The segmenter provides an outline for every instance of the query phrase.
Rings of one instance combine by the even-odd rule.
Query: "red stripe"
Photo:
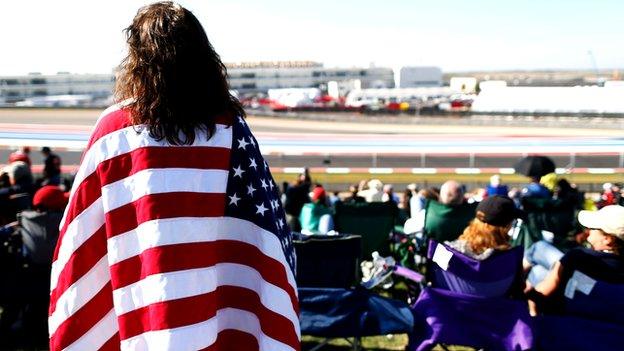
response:
[[[108,314],[113,308],[112,290],[110,281],[87,303],[62,323],[59,326],[50,339],[50,350],[61,350],[69,346],[87,332],[98,322]]]
[[[149,331],[162,330],[182,327],[203,322],[215,317],[218,310],[226,308],[234,308],[251,312],[258,317],[262,331],[268,336],[283,343],[295,347],[299,342],[295,329],[291,321],[283,316],[264,307],[257,293],[249,289],[231,286],[220,286],[213,292],[196,296],[156,303],[119,316],[120,334],[122,341]]]
[[[237,330],[223,330],[217,335],[217,340],[210,346],[200,351],[230,351],[253,350],[259,350],[260,348],[257,339],[253,335]]]
[[[183,217],[219,217],[224,215],[225,209],[225,193],[169,192],[147,195],[135,201],[108,212],[106,215],[107,234],[111,237],[126,232],[135,228],[140,224],[144,222],[156,219]]]
[[[115,351],[120,349],[120,340],[119,333],[115,333],[108,341],[99,348],[99,351]]]
[[[57,242],[61,243],[69,225],[79,215],[96,201],[101,195],[101,185],[97,173],[93,173],[88,176],[79,184],[74,193],[66,210],[65,220],[63,226],[60,230]],[[60,245],[57,244],[54,255],[54,260],[56,260],[58,256],[58,252]]]
[[[230,149],[218,147],[190,147],[145,147],[137,149],[102,162],[98,167],[102,186],[109,184],[127,177],[142,170],[153,168],[182,168],[205,169],[216,169],[227,170],[229,166]]]
[[[55,310],[57,300],[68,288],[95,266],[95,264],[107,254],[106,235],[104,225],[99,230],[77,249],[72,254],[66,265],[62,269],[60,273],[57,285],[51,293],[50,298],[50,305],[49,310],[50,316]]]
[[[148,249],[141,253],[111,266],[111,273],[114,289],[118,289],[141,280],[150,275],[199,268],[210,267],[222,262],[230,262],[248,266],[253,268],[259,272],[264,280],[285,290],[290,297],[293,308],[297,311],[298,307],[296,293],[288,281],[286,269],[280,262],[266,255],[254,245],[232,240],[220,240],[212,242],[190,243],[161,246]]]

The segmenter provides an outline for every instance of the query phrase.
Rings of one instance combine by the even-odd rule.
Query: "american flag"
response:
[[[295,259],[291,236],[269,167],[260,154],[257,142],[243,118],[218,120],[215,134],[210,139],[201,131],[191,146],[173,146],[150,137],[146,127],[130,125],[128,112],[118,105],[103,112],[96,125],[75,180],[63,220],[52,267],[49,324],[51,350],[280,350],[298,350],[300,337],[296,284],[294,279]]]

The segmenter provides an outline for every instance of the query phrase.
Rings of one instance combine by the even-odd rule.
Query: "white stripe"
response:
[[[76,190],[83,181],[96,170],[98,165],[102,162],[116,156],[121,155],[142,147],[190,147],[188,146],[170,146],[165,139],[157,141],[149,136],[149,130],[143,126],[131,126],[119,130],[106,135],[102,137],[93,144],[85,154],[81,165],[76,175],[70,194],[70,204]],[[232,128],[217,123],[214,135],[208,141],[206,132],[198,130],[196,138],[192,146],[205,147],[214,147],[231,148],[232,136]],[[59,227],[62,227],[66,219],[67,212],[66,211]]]
[[[394,172],[393,168],[369,168],[369,173],[374,174],[391,174]]]
[[[331,168],[326,168],[326,173],[331,174],[346,174],[350,173],[350,168],[342,167],[335,167]]]
[[[228,170],[176,168],[157,168],[142,170],[132,175],[118,181],[102,187],[102,195],[104,211],[108,212],[132,202],[146,195],[173,192],[219,193],[224,193],[227,186]]]
[[[98,263],[66,290],[61,295],[57,300],[55,309],[48,319],[48,326],[50,335],[54,334],[59,325],[69,318],[94,297],[106,284],[110,279],[109,267],[107,258],[105,255]]]
[[[616,173],[615,169],[611,168],[588,168],[587,171],[587,173],[592,174],[612,174]]]
[[[55,289],[61,272],[69,260],[73,252],[91,237],[104,223],[104,212],[101,198],[98,199],[77,216],[68,226],[66,231],[59,245],[57,259],[52,263],[51,276],[51,290]]]
[[[437,169],[435,168],[412,168],[412,173],[415,174],[435,174],[437,173]]]
[[[116,316],[113,309],[108,314],[77,340],[63,350],[68,351],[97,350],[107,342],[118,330],[118,325]]]
[[[273,339],[263,333],[258,318],[252,313],[238,309],[228,308],[218,310],[216,316],[204,322],[188,326],[171,329],[147,332],[143,334],[121,341],[121,350],[131,350],[135,351],[146,350],[174,350],[178,351],[203,349],[213,344],[216,340],[219,332],[230,329],[243,331],[256,337],[261,351],[270,351],[293,350],[293,348],[283,343]]]
[[[564,174],[568,173],[568,170],[570,169],[564,168],[556,168],[555,173],[558,174]]]
[[[456,168],[455,171],[456,174],[479,174],[481,173],[481,169],[477,168]]]
[[[515,169],[513,168],[500,168],[499,171],[499,173],[504,174],[513,174],[515,173]]]
[[[214,292],[220,286],[234,286],[248,289],[257,293],[263,305],[267,308],[289,319],[299,335],[299,320],[288,293],[281,288],[265,281],[258,271],[249,266],[231,263],[220,263],[212,267],[171,272],[151,275],[135,283],[112,291],[116,314],[120,315],[156,303],[190,297]]]
[[[284,167],[282,171],[284,173],[303,173],[305,169],[300,167]]]

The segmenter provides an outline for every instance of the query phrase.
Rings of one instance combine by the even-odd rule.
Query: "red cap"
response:
[[[54,210],[63,211],[68,202],[69,193],[63,192],[58,186],[50,185],[46,185],[39,189],[35,194],[33,198],[33,205],[36,207],[42,207],[49,210]]]
[[[12,163],[18,161],[24,162],[29,165],[31,164],[31,162],[27,154],[26,154],[19,152],[14,152],[9,155],[9,163]]]
[[[319,186],[317,187],[316,187],[312,190],[312,194],[311,198],[313,201],[317,200],[326,196],[326,193],[323,187]]]

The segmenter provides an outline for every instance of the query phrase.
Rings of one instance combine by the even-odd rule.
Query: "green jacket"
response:
[[[441,243],[445,241],[452,241],[458,238],[463,232],[471,220],[475,218],[477,203],[470,204],[466,203],[459,205],[446,205],[431,199],[425,206],[425,218],[424,231],[427,236]]]
[[[331,209],[326,206],[319,203],[306,203],[302,208],[299,218],[301,225],[301,230],[308,230],[314,233],[318,233],[318,229],[320,218],[324,215],[328,214],[332,214]]]

